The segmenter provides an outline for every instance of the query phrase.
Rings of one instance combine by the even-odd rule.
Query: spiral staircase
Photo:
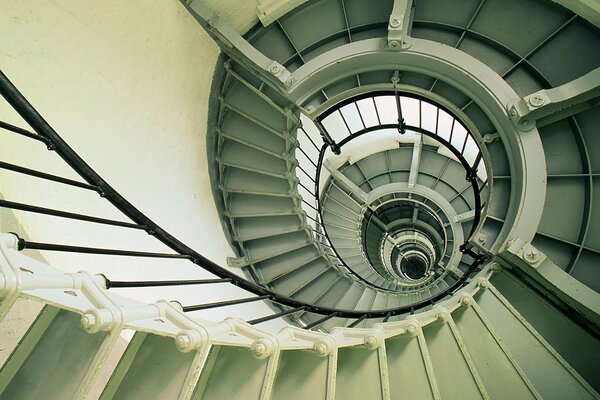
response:
[[[23,203],[1,193],[0,236],[0,317],[2,321],[0,399],[74,398],[127,399],[378,399],[589,399],[600,398],[597,366],[600,361],[600,215],[596,210],[600,81],[600,6],[593,2],[532,0],[522,1],[360,0],[258,1],[253,16],[241,5],[193,0],[176,4],[178,12],[194,18],[222,50],[212,77],[206,143],[212,194],[224,234],[235,256],[215,262],[167,231],[110,185],[48,124],[19,90],[27,93],[26,83],[13,84],[10,76],[0,75],[0,90],[8,105],[0,109],[0,131],[47,148],[71,169],[66,177],[12,158],[0,161],[1,172],[95,193],[112,214],[82,213],[62,207],[76,201],[59,200],[57,208],[32,195]],[[71,220],[119,239],[119,246],[79,245],[40,237],[31,221]],[[147,274],[123,280],[109,264],[125,258],[190,263],[202,270],[202,278]],[[67,274],[50,254],[84,255],[101,266]],[[118,293],[119,288],[174,288],[167,301],[151,302]],[[271,314],[249,318],[242,307],[264,302]],[[230,287],[214,300],[206,295],[208,286]],[[234,26],[242,19],[260,21],[248,30]],[[223,321],[206,318],[206,310],[222,310]],[[124,230],[145,236],[148,245],[133,240]],[[196,287],[194,304],[182,290]],[[6,193],[26,193],[32,187],[24,185]]]

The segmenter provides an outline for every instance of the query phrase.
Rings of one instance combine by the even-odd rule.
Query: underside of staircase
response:
[[[582,1],[514,0],[389,0],[374,2],[363,0],[257,1],[257,23],[247,31],[238,31],[220,5],[192,0],[180,2],[181,13],[196,20],[221,50],[213,76],[205,138],[212,196],[222,226],[206,226],[210,232],[223,232],[234,254],[217,262],[182,242],[109,185],[44,119],[7,76],[0,72],[0,90],[7,103],[0,110],[0,131],[46,148],[69,166],[70,179],[14,155],[0,162],[0,179],[11,174],[93,193],[112,214],[73,212],[31,195],[26,204],[0,195],[0,377],[0,399],[546,399],[600,399],[600,215],[597,211],[600,110],[600,7]],[[201,278],[137,277],[126,282],[94,268],[67,274],[49,253],[109,260],[150,259],[193,264],[204,272]],[[52,241],[32,229],[47,218],[73,220],[106,230],[106,237],[117,240],[117,248]],[[166,288],[182,288],[182,295],[151,303],[121,295],[118,288]],[[268,306],[269,315],[249,318],[243,308],[258,303]],[[211,285],[228,285],[217,299],[202,291]],[[224,320],[206,319],[206,310],[224,310]],[[143,235],[148,244],[132,241],[120,229]],[[191,304],[183,288],[198,287],[196,302]],[[123,171],[146,180],[142,171]],[[27,193],[26,185],[9,193]],[[269,328],[277,320],[283,328]]]

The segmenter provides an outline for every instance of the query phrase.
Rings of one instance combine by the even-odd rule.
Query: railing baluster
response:
[[[392,314],[390,313],[392,312],[388,312],[385,316],[382,322],[387,322],[390,318]]]
[[[203,310],[214,308],[222,307],[241,304],[258,301],[260,300],[269,299],[273,296],[270,295],[265,295],[261,296],[256,296],[245,298],[211,303],[189,306],[185,306],[182,308],[184,312],[198,311]]]
[[[144,230],[146,227],[133,223],[125,222],[107,219],[69,212],[53,209],[41,207],[20,203],[8,201],[0,199],[0,207],[46,215],[55,216],[70,219],[115,226]]]
[[[10,124],[0,120],[0,128],[7,130],[12,132],[41,142],[45,144],[49,149],[53,148],[52,143],[48,139],[37,134],[31,132],[19,127]]]
[[[301,126],[299,130],[303,132],[304,134],[315,148],[318,151],[320,151],[320,149],[315,143],[308,133],[307,133]]]
[[[306,306],[301,306],[303,307],[299,307],[267,316],[247,321],[248,324],[253,325],[257,324],[271,320],[291,314],[306,309]]]
[[[12,164],[0,161],[0,168],[27,175],[51,181],[85,189],[98,192],[100,191],[98,187],[93,185],[69,179],[35,170]]]
[[[315,162],[306,154],[306,152],[299,146],[296,148],[301,151],[301,152],[312,165],[316,168],[318,168],[317,164],[313,163]]]
[[[106,289],[115,288],[127,288],[150,287],[169,286],[192,285],[210,284],[221,283],[229,283],[233,281],[231,278],[219,279],[188,280],[180,280],[158,281],[113,281],[105,278],[106,282]]]
[[[55,244],[26,241],[25,239],[19,238],[18,243],[18,249],[23,250],[27,249],[66,252],[71,252],[87,254],[109,255],[138,257],[157,258],[188,259],[192,258],[190,256],[182,254],[177,254],[160,253],[136,251],[113,249],[97,248],[77,246]]]
[[[357,319],[346,327],[350,328],[354,328],[355,327],[367,318],[367,314],[364,314],[364,315]]]
[[[339,312],[334,312],[321,318],[305,326],[306,327],[303,328],[308,330],[313,328],[321,324],[326,321],[339,315]]]

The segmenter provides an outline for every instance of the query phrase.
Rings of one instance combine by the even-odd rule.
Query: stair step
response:
[[[249,194],[233,193],[227,199],[226,212],[233,217],[239,216],[244,217],[260,217],[265,216],[292,215],[296,214],[295,209],[297,208],[296,203],[293,198],[279,198],[275,197],[266,199],[262,196]]]
[[[245,111],[248,115],[280,132],[284,132],[287,127],[287,123],[288,119],[281,113],[280,109],[276,108],[261,96],[242,84],[234,84],[228,91],[225,97],[225,101],[232,106]]]
[[[235,142],[227,141],[224,144],[218,160],[222,165],[256,172],[267,176],[271,176],[286,179],[286,175],[289,171],[289,167],[286,161],[266,154],[262,152]]]
[[[318,250],[315,246],[305,246],[290,252],[289,252],[282,256],[271,258],[262,262],[256,266],[259,270],[265,282],[271,282],[280,277],[314,260],[318,257],[321,257]]]
[[[345,292],[341,298],[336,302],[335,307],[341,309],[353,310],[357,309],[357,305],[367,287],[354,283]]]
[[[358,237],[358,231],[357,229],[335,226],[337,225],[328,224],[326,228],[329,236],[332,237],[339,237],[341,236],[346,238],[350,237],[355,238],[353,237]]]
[[[341,277],[333,286],[325,291],[315,300],[315,304],[323,306],[334,307],[347,293],[351,289],[352,285],[352,282],[349,278]]]
[[[324,203],[331,201],[338,203],[356,213],[360,213],[361,205],[357,201],[344,191],[338,187],[334,185],[330,185],[323,190],[323,193],[326,195]]]
[[[217,130],[217,131],[220,136],[224,139],[222,143],[232,142],[246,147],[255,151],[258,151],[265,154],[265,155],[279,159],[285,160],[289,158],[288,152],[284,147],[284,151],[273,151],[267,148],[263,147],[260,143],[258,144],[247,140],[247,139],[239,137],[221,129]]]
[[[279,292],[288,294],[296,292],[301,287],[308,282],[316,278],[329,268],[323,257],[316,255],[314,259],[307,263],[293,268],[267,281],[273,288]]]
[[[332,196],[330,194],[327,190],[324,191],[325,195],[322,204],[323,211],[326,209],[342,215],[354,216],[360,214],[360,208],[358,204],[354,203],[353,207],[346,206],[346,205]]]
[[[303,301],[312,302],[319,297],[331,287],[340,277],[338,272],[332,269],[329,269],[314,279],[307,282],[295,292],[290,295],[294,298]]]
[[[291,188],[289,180],[280,178],[271,177],[265,178],[265,176],[259,173],[252,171],[234,168],[228,168],[222,180],[222,188],[227,191],[234,192],[247,192],[270,193],[285,196],[290,196]]]
[[[304,248],[314,248],[314,244],[308,243],[304,241],[295,244],[291,244],[286,247],[278,249],[274,249],[270,252],[262,254],[257,254],[256,256],[250,255],[245,256],[236,258],[228,258],[227,261],[230,266],[236,268],[240,268],[248,266],[253,265],[257,268],[260,268],[260,263],[268,260],[274,258],[278,258],[285,257],[289,253]]]
[[[224,127],[230,128],[230,131],[238,131],[235,127],[231,127],[226,125],[228,118],[234,118],[241,126],[245,126],[246,123],[251,123],[263,129],[273,135],[285,141],[286,137],[283,133],[286,129],[279,130],[262,121],[256,116],[250,114],[246,111],[228,102],[222,98],[221,103],[227,111],[227,117],[223,119],[222,123]],[[236,119],[241,118],[242,120]],[[243,132],[242,128],[241,132]]]
[[[245,242],[245,247],[247,255],[254,260],[263,260],[284,254],[302,247],[312,245],[308,240],[307,232],[302,231],[288,233],[266,238],[257,239]]]
[[[288,153],[289,142],[282,137],[274,134],[273,130],[260,125],[256,120],[253,121],[236,112],[230,112],[221,124],[221,131],[231,140],[239,140],[250,145],[259,147],[271,153],[281,156]]]
[[[300,218],[296,216],[281,216],[279,217],[249,218],[244,218],[236,221],[236,233],[234,240],[241,242],[262,238],[265,238],[281,234],[295,232],[303,229],[300,224]]]
[[[349,226],[353,227],[358,225],[358,217],[352,218],[354,216],[347,213],[344,215],[334,211],[328,208],[322,208],[323,221],[329,221],[343,225],[345,222]]]

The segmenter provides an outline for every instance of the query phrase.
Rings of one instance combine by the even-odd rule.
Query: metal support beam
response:
[[[600,28],[600,2],[593,0],[551,0],[554,2],[572,11],[597,27]]]
[[[391,15],[390,15],[388,27],[388,46],[393,49],[400,50],[409,48],[411,44],[408,38],[408,34],[413,6],[413,0],[395,0]]]
[[[572,277],[559,267],[543,253],[529,243],[517,238],[511,241],[499,254],[500,258],[546,288],[559,299],[563,301],[590,321],[596,326],[600,328],[600,294]]]
[[[308,0],[258,0],[257,5],[257,16],[261,22],[265,27],[269,25],[298,6],[306,2]]]
[[[453,221],[456,223],[461,223],[468,222],[473,220],[475,215],[475,210],[471,210],[454,216]]]
[[[422,136],[420,133],[419,136],[418,141],[414,143],[412,159],[408,183],[408,188],[410,189],[414,188],[416,183],[417,179],[422,151]]]
[[[337,169],[333,166],[330,160],[326,160],[322,163],[330,173],[334,179],[340,183],[360,200],[360,204],[365,204],[368,197],[367,193],[365,192]]]
[[[541,127],[596,106],[600,103],[600,67],[572,81],[551,89],[540,90],[525,97],[509,107],[509,114],[511,118],[520,128],[529,130],[536,126]]]
[[[241,64],[255,73],[266,82],[286,93],[286,83],[291,84],[290,78],[291,74],[284,66],[273,60],[268,58],[254,47],[239,34],[236,30],[231,27],[217,15],[201,0],[195,0],[189,1],[181,0],[183,4],[190,13],[214,40],[220,46],[221,50],[237,62]]]

